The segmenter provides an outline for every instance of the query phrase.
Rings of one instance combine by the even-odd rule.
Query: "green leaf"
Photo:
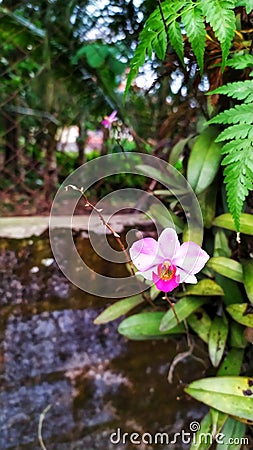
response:
[[[241,287],[238,282],[216,273],[215,275],[215,279],[217,283],[221,286],[224,292],[224,296],[223,296],[222,300],[225,305],[228,305],[234,303],[243,303],[244,301],[242,293]]]
[[[253,305],[253,260],[242,261],[243,273],[243,279],[244,285],[248,298]]]
[[[206,16],[206,21],[209,22],[214,31],[215,35],[219,41],[221,45],[222,51],[222,70],[224,70],[229,52],[236,28],[236,23],[234,9],[234,0],[208,0],[208,2],[205,0],[200,0],[200,5],[204,15]]]
[[[218,366],[222,358],[225,348],[228,332],[228,325],[227,320],[223,317],[217,317],[213,321],[209,333],[209,340],[208,342],[209,356],[213,366],[216,367]]]
[[[226,235],[222,230],[218,230],[215,234],[214,247],[214,251],[213,256],[221,256],[228,257],[228,259],[231,255],[231,251],[228,244],[228,240]]]
[[[217,410],[218,409],[210,408],[210,412],[212,417],[213,435],[216,436],[224,424],[228,416],[224,413]]]
[[[214,182],[206,189],[198,195],[198,199],[200,206],[203,218],[204,226],[207,228],[211,228],[213,220],[215,216],[216,208],[216,204],[217,194],[218,184]]]
[[[223,361],[217,373],[217,376],[239,376],[240,374],[241,368],[243,361],[244,351],[241,349],[236,348],[232,348],[226,356]]]
[[[155,284],[153,284],[150,289],[149,294],[150,294],[150,298],[152,301],[156,299],[158,296],[159,295],[161,294],[161,291],[157,289]]]
[[[135,307],[136,306],[144,302],[144,301],[141,295],[137,295],[132,297],[131,297],[120,300],[111,305],[100,314],[94,321],[95,324],[100,324],[107,323],[125,314]]]
[[[192,49],[196,57],[196,59],[200,69],[200,72],[203,73],[204,54],[205,46],[205,39],[206,31],[205,27],[204,18],[201,10],[195,3],[191,2],[192,3],[186,3],[185,7],[182,13],[182,22],[187,34],[190,44],[191,42]],[[189,8],[190,5],[193,8]]]
[[[243,282],[243,275],[242,268],[241,264],[236,261],[229,258],[223,257],[212,257],[207,263],[207,267],[211,267],[214,271],[231,279],[239,282]]]
[[[171,192],[176,198],[181,200],[183,196],[189,196],[189,185],[181,174],[177,171],[168,166],[168,170],[165,171],[162,165],[160,170],[155,167],[151,167],[150,165],[142,164],[137,164],[136,169],[142,173],[142,174],[162,183],[169,188]]]
[[[172,228],[176,228],[175,229],[177,233],[181,233],[183,230],[185,226],[184,222],[175,214],[170,210],[161,204],[152,204],[148,212],[154,219],[156,221],[161,224],[164,228],[168,227]]]
[[[127,318],[121,322],[118,328],[118,332],[123,335],[130,339],[137,340],[161,338],[167,335],[176,334],[185,332],[185,328],[183,324],[179,325],[181,326],[176,325],[168,331],[163,332],[159,330],[159,328],[161,321],[164,316],[164,312],[147,312],[133,315]]]
[[[172,148],[170,153],[168,162],[173,166],[177,163],[180,156],[185,146],[190,140],[193,136],[193,134],[190,134],[187,138],[179,140]]]
[[[238,417],[238,420],[253,420],[253,378],[241,377],[227,377],[211,377],[199,380],[193,382],[185,389],[186,393],[190,395],[194,398],[210,406],[230,415]]]
[[[208,343],[209,336],[209,332],[211,327],[212,322],[209,316],[203,308],[199,308],[187,318],[187,322],[189,325],[198,336],[206,343]]]
[[[174,305],[174,310],[171,308],[167,311],[162,319],[160,326],[160,331],[169,331],[177,325],[177,319],[181,322],[193,313],[197,309],[204,304],[207,300],[207,298],[202,298],[191,296],[193,297],[184,297]],[[176,312],[177,318],[174,316]]]
[[[231,417],[228,417],[220,433],[224,436],[223,443],[217,443],[216,450],[240,450],[242,445],[242,439],[245,434],[246,430],[246,425],[243,423],[239,422]],[[234,443],[237,442],[239,443]]]
[[[223,289],[214,281],[209,279],[202,279],[204,280],[200,280],[197,284],[187,286],[187,287],[184,292],[178,294],[177,297],[183,297],[191,295],[202,296],[220,296],[224,295]]]
[[[226,309],[227,311],[232,317],[235,321],[239,323],[248,327],[253,328],[253,306],[248,304],[249,303],[241,303],[239,304],[233,304],[229,305]]]
[[[187,168],[187,179],[192,187],[196,194],[203,192],[213,181],[218,171],[222,155],[221,152],[222,145],[215,142],[215,139],[217,135],[217,130],[212,127],[207,127],[196,140],[191,151]]]
[[[192,228],[192,226],[190,230],[188,224],[186,224],[183,233],[183,242],[186,242],[191,241],[197,243],[200,247],[202,244],[203,240],[203,236],[200,234],[198,229],[197,228],[197,227]]]
[[[184,65],[184,55],[183,38],[181,29],[179,23],[175,21],[173,21],[169,27],[168,32],[171,44],[174,49],[179,57],[179,58],[183,65]]]
[[[248,343],[244,335],[245,327],[237,322],[236,322],[232,320],[230,322],[230,331],[229,342],[231,347],[239,348],[240,349],[244,349],[247,345]]]
[[[209,450],[209,448],[211,448],[213,440],[212,437],[213,426],[212,425],[212,417],[210,412],[208,412],[201,421],[199,430],[195,433],[194,433],[191,445],[190,450]]]
[[[213,225],[216,226],[224,228],[232,231],[236,231],[235,225],[231,214],[228,213],[220,215],[213,220]],[[242,213],[240,216],[240,229],[241,233],[247,234],[253,236],[253,218],[251,214]]]

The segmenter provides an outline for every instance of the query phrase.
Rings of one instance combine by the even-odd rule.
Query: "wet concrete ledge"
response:
[[[85,231],[89,230],[98,234],[104,234],[106,230],[99,217],[93,214],[91,215],[80,215],[71,217],[69,216],[55,216],[50,220],[50,216],[44,216],[8,217],[0,218],[0,237],[13,238],[28,238],[32,236],[39,236],[49,228],[49,220],[51,228],[71,228],[77,231]],[[153,222],[144,214],[138,213],[133,214],[125,214],[103,215],[106,222],[108,221],[114,230],[119,233],[127,226],[149,225]]]

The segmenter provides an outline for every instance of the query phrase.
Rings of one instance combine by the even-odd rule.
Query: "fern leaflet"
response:
[[[200,69],[200,72],[203,73],[204,54],[205,46],[205,37],[206,33],[203,14],[200,8],[191,2],[190,4],[186,4],[184,9],[182,12],[182,22],[195,55]]]
[[[206,17],[206,21],[210,24],[213,29],[216,36],[221,45],[222,51],[222,70],[224,70],[226,62],[229,52],[236,27],[236,21],[235,14],[233,10],[235,6],[235,0],[200,0],[200,5],[203,12]]]
[[[225,94],[233,98],[239,99],[245,102],[218,114],[218,115],[210,120],[209,124],[217,123],[226,125],[230,125],[221,132],[216,139],[217,142],[228,141],[222,148],[222,154],[226,155],[221,164],[226,166],[224,172],[227,194],[229,208],[234,220],[236,230],[240,232],[240,216],[243,206],[244,201],[253,186],[253,125],[252,102],[252,80],[245,80],[247,81],[230,83],[211,92],[211,94],[218,93]]]
[[[253,8],[253,0],[236,0],[235,5],[235,7],[244,6],[245,6],[246,9],[246,13],[249,14],[252,12]]]
[[[231,124],[241,123],[251,124],[252,119],[251,117],[253,112],[252,105],[248,103],[237,105],[235,107],[220,113],[219,115],[214,118],[214,122],[212,122],[212,118],[209,122],[210,123],[220,123],[220,124],[224,123]]]
[[[227,61],[226,65],[232,67],[236,69],[244,69],[248,67],[252,67],[253,65],[253,55],[246,53],[240,54],[242,53],[238,53],[234,55],[233,56],[233,57]]]
[[[229,83],[218,88],[208,93],[208,95],[219,94],[227,95],[228,96],[234,98],[238,100],[244,100],[245,103],[249,103],[253,101],[253,81],[251,80],[244,80],[246,81],[235,82]]]
[[[180,60],[184,65],[184,54],[183,39],[181,30],[180,26],[178,22],[174,21],[175,22],[172,22],[168,30],[168,33],[172,47],[173,47],[178,55]]]

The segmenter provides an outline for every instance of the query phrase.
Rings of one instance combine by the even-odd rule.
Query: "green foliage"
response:
[[[252,55],[248,53],[245,54],[245,53],[238,52],[238,53],[233,54],[231,59],[227,60],[226,65],[226,66],[231,67],[238,70],[247,68],[248,67],[252,67],[253,65],[253,55]]]
[[[232,259],[220,256],[220,257],[211,257],[207,263],[207,266],[214,270],[216,272],[235,281],[239,282],[243,282],[243,276],[242,267],[240,263]]]
[[[217,130],[213,127],[208,127],[201,133],[195,141],[191,151],[187,167],[187,179],[197,195],[206,190],[214,180],[219,168],[221,157],[221,144],[216,143],[215,139],[217,136]]]
[[[234,0],[209,0],[208,2],[204,0],[200,0],[200,5],[208,23],[209,23],[213,29],[214,33],[221,45],[222,53],[222,68],[224,71],[226,60],[228,56],[235,30],[235,14],[233,9],[235,4]]]
[[[208,346],[209,350],[209,356],[213,366],[217,367],[221,361],[225,350],[226,343],[228,332],[228,322],[224,316],[222,317],[216,316],[211,325],[209,332]]]
[[[177,325],[177,321],[183,321],[202,305],[207,302],[207,297],[190,296],[192,297],[184,297],[177,302],[174,307],[174,311],[172,308],[168,310],[164,316],[161,321],[160,327],[160,331],[168,331],[173,328]]]
[[[235,82],[221,87],[213,91],[212,94],[223,94],[239,100],[244,100],[244,103],[239,104],[225,111],[220,113],[209,121],[210,124],[216,123],[226,125],[232,125],[226,127],[217,137],[216,142],[228,141],[222,147],[221,153],[226,155],[222,162],[226,167],[224,171],[229,208],[233,217],[235,223],[236,231],[240,231],[240,217],[245,199],[252,188],[253,172],[253,119],[252,108],[253,84],[252,80],[247,80],[243,82]]]
[[[176,324],[168,330],[162,331],[159,328],[161,320],[164,316],[164,312],[160,312],[145,312],[138,314],[133,315],[123,320],[119,326],[118,331],[123,335],[129,338],[134,340],[138,340],[160,338],[164,337],[167,335],[179,334],[185,332],[185,328],[183,324],[178,325]]]
[[[252,378],[242,377],[235,377],[231,376],[227,377],[224,376],[220,377],[211,377],[195,381],[186,388],[185,391],[195,398],[225,413],[235,415],[235,404],[236,406],[236,415],[238,420],[242,421],[246,420],[253,421],[253,397],[246,394],[250,386],[252,386],[253,382]]]
[[[206,33],[203,15],[201,8],[197,4],[194,8],[192,2],[189,2],[189,9],[185,8],[182,14],[182,22],[196,57],[201,73],[203,72],[204,64],[205,37]]]
[[[213,225],[216,226],[230,230],[234,231],[236,230],[234,222],[232,217],[231,214],[225,213],[227,214],[222,214],[214,219],[213,221]],[[240,215],[240,218],[241,232],[247,234],[251,236],[253,236],[253,225],[252,216],[249,214],[244,213]]]
[[[235,4],[235,0],[201,0],[198,2],[191,0],[186,1],[180,0],[165,0],[148,18],[142,31],[139,37],[139,44],[131,61],[130,68],[125,93],[126,96],[133,80],[137,75],[141,66],[145,63],[147,55],[151,60],[153,51],[159,59],[164,60],[168,43],[169,42],[177,54],[182,64],[184,65],[184,44],[182,28],[184,28],[201,72],[203,74],[204,66],[204,53],[206,45],[206,22],[210,24],[216,38],[221,46],[222,56],[222,70],[224,70],[229,52],[236,29]]]

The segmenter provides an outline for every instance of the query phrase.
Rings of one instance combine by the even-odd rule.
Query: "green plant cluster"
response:
[[[169,153],[168,163],[179,168],[196,194],[202,211],[204,226],[204,239],[203,248],[212,256],[198,278],[198,284],[184,288],[180,287],[173,291],[172,298],[175,302],[173,312],[155,286],[148,287],[146,294],[158,309],[152,309],[142,296],[138,295],[115,302],[96,318],[95,323],[102,324],[126,315],[118,327],[119,332],[130,339],[140,340],[164,338],[171,335],[197,335],[205,344],[214,375],[193,382],[184,390],[191,396],[209,406],[210,410],[203,420],[196,436],[210,432],[214,438],[219,432],[224,433],[228,443],[230,437],[243,438],[248,425],[253,425],[253,383],[252,364],[253,324],[253,248],[252,244],[253,228],[252,182],[253,176],[253,135],[252,76],[253,58],[250,52],[252,45],[250,40],[244,39],[238,48],[235,44],[236,33],[240,33],[239,21],[240,14],[252,14],[253,5],[251,1],[222,0],[197,1],[166,0],[160,3],[147,20],[131,63],[126,92],[130,89],[131,84],[147,57],[151,59],[154,53],[162,60],[166,59],[168,48],[172,46],[183,66],[186,42],[190,44],[201,74],[206,72],[205,53],[207,42],[211,40],[220,51],[220,56],[214,64],[223,71],[224,77],[220,86],[208,93],[210,115],[199,128],[198,135],[190,135],[175,145]],[[167,200],[166,204],[174,221],[176,230],[184,242],[188,240],[186,218],[171,192],[159,189],[153,194]],[[172,225],[157,204],[152,212],[164,228]],[[198,440],[191,445],[191,450],[208,450],[212,444]],[[241,444],[217,444],[217,449],[240,450]],[[143,174],[152,177],[152,169],[143,167]],[[200,237],[196,234],[192,240],[201,245]],[[157,173],[154,169],[153,178],[157,180]]]
[[[209,31],[209,23],[214,37],[221,48],[221,65],[223,71],[227,66],[241,70],[253,68],[253,58],[249,51],[248,45],[245,41],[245,48],[237,52],[233,52],[229,61],[228,58],[237,26],[236,8],[244,6],[248,15],[252,10],[253,6],[251,0],[246,1],[226,0],[211,0],[207,2],[203,0],[196,2],[192,0],[187,2],[180,0],[175,1],[165,0],[149,17],[140,36],[139,44],[132,59],[125,93],[127,94],[133,80],[138,73],[141,66],[145,63],[146,57],[152,58],[153,51],[159,59],[165,60],[168,44],[170,44],[177,54],[182,65],[185,65],[184,42],[184,30],[190,43],[201,73],[205,72],[204,59],[206,44],[206,35]],[[222,94],[244,102],[213,118],[208,122],[220,124],[225,128],[216,141],[224,142],[222,153],[227,155],[224,159],[222,164],[227,166],[225,170],[225,179],[228,195],[228,204],[238,232],[240,225],[239,217],[242,210],[244,201],[248,193],[252,189],[253,145],[252,122],[252,94],[253,82],[250,78],[240,82],[230,83],[211,92],[210,95]]]

